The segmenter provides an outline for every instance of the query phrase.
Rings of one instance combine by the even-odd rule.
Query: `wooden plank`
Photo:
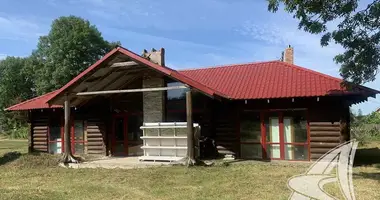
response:
[[[33,138],[42,137],[43,138],[47,138],[47,132],[43,133],[35,133],[33,134]]]
[[[340,140],[340,138],[338,137],[325,137],[321,136],[323,137],[312,137],[310,138],[311,142],[339,142]]]
[[[340,132],[338,131],[311,131],[310,133],[311,137],[315,136],[319,137],[317,136],[335,136],[339,137],[340,136]]]
[[[47,147],[47,141],[34,141],[34,145],[37,146],[42,145],[46,145]]]
[[[340,126],[340,123],[338,122],[333,123],[329,122],[310,122],[310,124],[309,122],[310,126]]]
[[[311,148],[310,151],[312,154],[315,153],[322,153],[323,154],[331,150],[331,148]]]
[[[40,134],[47,134],[48,132],[47,128],[46,130],[33,130],[33,135]]]
[[[340,127],[338,126],[327,126],[329,127],[323,126],[318,127],[320,126],[310,126],[310,131],[340,131]]]
[[[128,61],[126,62],[120,62],[114,63],[110,66],[111,68],[124,67],[128,67],[137,65],[139,64],[134,61]]]
[[[103,138],[103,135],[101,133],[95,132],[88,132],[87,137],[88,138]]]
[[[144,92],[161,91],[173,90],[180,89],[184,89],[188,87],[184,86],[170,86],[172,87],[168,87],[150,88],[134,89],[120,90],[116,90],[100,91],[82,92],[77,93],[76,95],[80,96],[89,95],[93,95],[110,94],[128,93],[139,92]]]
[[[311,142],[310,145],[311,148],[318,148],[322,147],[327,148],[333,148],[339,145],[341,143],[325,143],[315,142]]]
[[[43,130],[44,131],[48,129],[48,127],[46,126],[34,126],[33,129],[33,131],[38,131]]]
[[[100,142],[92,142],[94,141],[90,142],[87,143],[88,147],[93,146],[103,146],[104,143],[102,141]]]
[[[47,141],[47,137],[35,137],[34,136],[33,141],[45,141],[46,142]]]
[[[87,141],[90,143],[91,142],[103,141],[103,138],[101,137],[95,137],[91,138],[87,137]]]

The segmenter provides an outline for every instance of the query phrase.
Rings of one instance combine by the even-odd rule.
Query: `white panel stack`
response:
[[[141,147],[144,151],[144,155],[138,158],[139,160],[150,161],[177,161],[185,157],[187,152],[187,122],[161,122],[159,123],[145,123],[140,127],[143,131],[143,135],[141,138],[143,141],[143,146]],[[193,125],[195,129],[194,132],[200,131],[200,126],[195,123]]]

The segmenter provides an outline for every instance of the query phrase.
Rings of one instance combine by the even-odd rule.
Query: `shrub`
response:
[[[380,125],[378,124],[361,124],[352,127],[351,132],[352,136],[358,141],[360,145],[363,145],[371,141],[380,141]]]

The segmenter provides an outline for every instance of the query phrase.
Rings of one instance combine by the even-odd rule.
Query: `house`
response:
[[[141,155],[142,140],[140,126],[145,122],[186,122],[186,111],[185,92],[191,90],[193,103],[192,110],[194,122],[201,125],[201,136],[213,138],[220,154],[231,154],[238,158],[251,159],[294,160],[315,160],[334,147],[350,139],[349,127],[350,121],[349,105],[365,101],[370,97],[374,98],[379,91],[358,85],[345,86],[340,79],[301,67],[293,64],[293,48],[289,47],[285,50],[282,61],[256,62],[186,70],[174,70],[164,65],[164,49],[148,52],[144,50],[142,57],[122,47],[117,47],[108,53],[101,59],[74,78],[60,89],[9,107],[8,111],[28,111],[30,126],[29,147],[31,151],[58,153],[63,152],[64,112],[63,106],[65,102],[71,107],[70,123],[71,143],[72,151],[77,154],[118,155],[128,156]]]

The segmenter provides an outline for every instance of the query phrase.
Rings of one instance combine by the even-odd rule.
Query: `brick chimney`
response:
[[[285,50],[283,53],[283,56],[282,61],[286,62],[290,64],[294,64],[294,50],[292,46],[291,48],[290,44]]]
[[[156,49],[152,48],[153,49],[149,52],[145,49],[143,50],[142,57],[146,58],[152,62],[153,62],[162,66],[165,66],[165,49],[163,48],[157,51]]]

